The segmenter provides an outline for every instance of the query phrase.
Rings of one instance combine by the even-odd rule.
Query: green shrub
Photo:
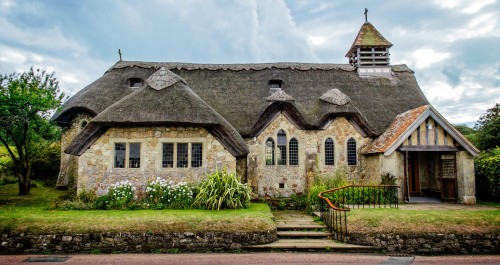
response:
[[[31,160],[32,165],[31,176],[32,180],[37,180],[41,182],[46,186],[50,187],[54,187],[56,183],[58,174],[60,169],[60,162],[61,148],[60,144],[56,143],[50,144],[39,144],[37,147],[37,152],[33,156]]]
[[[319,210],[319,205],[320,207],[321,200],[318,196],[318,194],[324,191],[345,186],[349,184],[347,180],[347,172],[345,168],[340,168],[336,170],[334,175],[319,175],[314,178],[313,184],[309,187],[307,199],[307,210],[310,212]]]
[[[390,173],[386,173],[386,174],[381,175],[381,185],[396,185],[396,177]]]
[[[93,204],[93,208],[97,210],[107,210],[109,207],[110,197],[107,195],[103,195],[98,197],[97,198]]]
[[[84,189],[78,193],[77,198],[80,201],[84,203],[88,203],[92,204],[96,201],[97,197],[94,191],[88,191]]]
[[[497,147],[486,152],[482,152],[475,160],[476,193],[476,195],[479,199],[486,200],[490,200],[500,202],[500,147]]]
[[[195,199],[194,205],[213,210],[248,208],[250,201],[250,191],[246,184],[242,184],[235,174],[228,174],[225,168],[221,171],[217,171],[209,176],[200,184],[198,193]]]
[[[113,184],[109,190],[108,195],[109,197],[108,208],[113,209],[129,209],[134,199],[134,193],[136,189],[129,181],[125,180],[126,181],[121,181]]]

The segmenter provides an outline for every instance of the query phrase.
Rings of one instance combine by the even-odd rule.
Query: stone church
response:
[[[243,182],[247,182],[255,194],[266,197],[286,197],[295,194],[306,194],[308,187],[315,175],[333,175],[337,169],[346,170],[351,180],[366,183],[380,183],[381,175],[389,173],[396,177],[401,200],[437,193],[444,200],[462,203],[475,203],[475,183],[473,158],[479,151],[468,141],[430,104],[417,84],[413,71],[405,65],[391,65],[389,49],[393,45],[381,35],[371,23],[365,22],[347,53],[348,64],[279,63],[247,64],[207,64],[119,61],[96,80],[70,98],[53,118],[63,129],[62,142],[62,158],[58,186],[63,187],[92,190],[99,194],[104,194],[112,183],[127,179],[140,190],[144,190],[147,182],[158,177],[169,178],[175,181],[198,182],[211,172],[224,167],[240,176]]]

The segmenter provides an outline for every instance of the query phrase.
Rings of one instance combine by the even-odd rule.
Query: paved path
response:
[[[307,264],[404,264],[420,265],[425,264],[448,265],[477,264],[486,264],[491,265],[500,264],[500,255],[493,256],[440,256],[426,257],[420,256],[398,257],[392,257],[383,255],[316,253],[301,253],[278,252],[274,253],[254,253],[232,254],[224,253],[220,254],[214,253],[170,254],[111,254],[89,255],[68,255],[66,262],[24,262],[31,257],[34,260],[43,261],[39,258],[49,258],[55,256],[34,255],[0,256],[0,264],[5,265],[17,264],[70,265],[108,265],[149,264],[154,265],[158,264],[195,265],[201,264],[208,265],[216,264],[225,265],[233,265],[274,264],[278,265],[283,264],[290,264],[294,265]]]
[[[315,222],[311,216],[302,211],[293,211],[287,210],[285,211],[273,211],[277,225],[278,233],[278,240],[270,244],[256,245],[248,247],[250,249],[270,250],[275,249],[290,249],[312,251],[325,251],[351,253],[373,253],[378,250],[375,247],[341,243],[333,241],[325,225]]]

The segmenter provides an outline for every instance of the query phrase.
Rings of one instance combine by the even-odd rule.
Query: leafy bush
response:
[[[497,147],[487,152],[481,153],[475,160],[476,191],[476,195],[479,199],[486,200],[491,200],[495,201],[500,202],[500,147]]]
[[[59,143],[53,143],[51,144],[38,144],[36,153],[33,156],[31,160],[32,166],[31,175],[31,179],[41,181],[46,186],[55,186],[60,168],[60,163],[61,147]]]
[[[131,205],[134,198],[134,193],[136,189],[129,181],[125,180],[125,181],[118,182],[112,185],[108,192],[109,200],[108,204],[108,208],[113,209],[128,209]]]
[[[213,210],[248,208],[250,201],[250,190],[245,183],[243,185],[234,173],[228,174],[225,168],[221,171],[217,171],[209,176],[200,184],[198,193],[195,199],[194,205]]]
[[[83,189],[78,193],[77,198],[78,200],[84,203],[87,203],[92,204],[96,201],[97,197],[97,195],[92,191],[88,191],[84,189]]]
[[[381,175],[381,185],[396,185],[396,177],[390,173],[386,173],[386,174]]]
[[[166,208],[179,209],[186,209],[190,208],[194,200],[193,195],[193,190],[187,183],[183,182],[177,184],[173,184],[171,180],[167,181],[158,177],[155,181],[149,182],[146,188],[146,198],[145,200],[147,203],[145,208],[162,209]]]
[[[335,171],[335,175],[319,175],[314,178],[314,182],[309,188],[307,198],[307,211],[314,211],[318,210],[321,202],[321,200],[318,196],[318,194],[324,191],[348,185],[347,177],[347,173],[344,168],[340,168]]]
[[[97,210],[107,210],[109,206],[110,198],[108,195],[103,195],[98,197],[97,198],[93,204],[93,208]]]

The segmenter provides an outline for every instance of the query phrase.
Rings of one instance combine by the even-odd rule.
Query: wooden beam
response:
[[[460,150],[457,147],[453,146],[445,146],[425,145],[415,145],[413,146],[402,146],[398,148],[398,150],[403,151],[436,151],[451,152],[449,151],[455,152]]]

